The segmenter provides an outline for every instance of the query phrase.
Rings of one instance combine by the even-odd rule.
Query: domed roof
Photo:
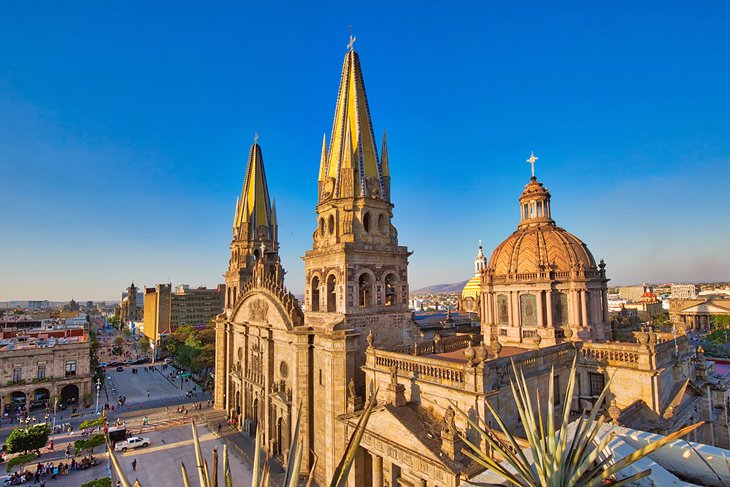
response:
[[[550,192],[533,176],[525,188],[519,199],[521,220],[516,231],[500,244],[494,251],[488,263],[488,272],[494,275],[507,275],[537,273],[543,271],[568,272],[574,269],[596,270],[595,259],[585,244],[575,236],[557,225],[551,217]]]
[[[464,299],[468,297],[471,297],[475,299],[478,299],[480,292],[480,288],[481,276],[478,275],[471,278],[465,285],[462,291],[462,298]]]
[[[553,224],[544,225],[522,225],[495,249],[489,261],[488,268],[495,275],[520,274],[541,272],[541,268],[558,272],[567,272],[574,268],[596,269],[595,259],[585,244],[575,236],[564,229]]]

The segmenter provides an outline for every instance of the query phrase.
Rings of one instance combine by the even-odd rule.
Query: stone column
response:
[[[543,305],[543,293],[541,290],[537,292],[536,300],[537,302],[537,318],[538,316],[537,324],[540,328],[545,326],[544,318]]]
[[[580,290],[581,304],[581,314],[582,326],[586,327],[589,325],[587,309],[587,290]]]
[[[383,461],[382,457],[378,455],[372,454],[372,487],[383,487]]]
[[[491,291],[483,294],[483,307],[485,312],[484,314],[485,322],[490,325],[494,323],[491,304],[492,295]]]
[[[547,314],[546,312],[547,320],[547,327],[553,328],[553,323],[552,308],[553,310],[552,301],[552,291],[551,289],[547,291],[546,292],[546,302]]]
[[[214,404],[217,409],[225,409],[224,396],[225,398],[226,376],[226,359],[225,354],[226,346],[226,339],[225,322],[217,320],[215,325],[216,331],[215,373],[214,398]]]
[[[608,324],[609,320],[608,297],[608,295],[607,289],[604,284],[604,286],[602,289],[602,304],[603,322]]]
[[[507,295],[508,299],[508,316],[509,326],[513,326],[515,325],[515,321],[513,316],[514,314],[513,292],[509,291]]]
[[[578,327],[580,326],[580,322],[579,301],[580,299],[578,290],[570,290],[570,297],[571,305],[570,322],[571,326]]]

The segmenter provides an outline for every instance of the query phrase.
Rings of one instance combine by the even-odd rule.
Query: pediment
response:
[[[726,313],[730,313],[730,309],[723,308],[710,303],[702,303],[697,305],[686,308],[681,311],[683,313],[716,313],[721,314]]]
[[[255,290],[243,296],[236,304],[231,316],[231,322],[240,324],[245,323],[260,326],[268,326],[283,329],[289,331],[293,330],[293,324],[288,314],[281,303],[270,293],[263,290]]]

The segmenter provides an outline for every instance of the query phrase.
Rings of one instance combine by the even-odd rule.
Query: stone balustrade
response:
[[[438,337],[431,340],[420,341],[412,345],[405,345],[393,348],[393,352],[418,356],[449,352],[465,348],[470,344],[475,345],[479,343],[480,335],[464,334],[444,337]]]

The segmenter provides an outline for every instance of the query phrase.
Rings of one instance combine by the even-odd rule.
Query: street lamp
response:
[[[53,425],[52,430],[51,439],[53,439],[53,435],[55,435],[56,416],[58,404],[58,398],[57,395],[54,399],[54,406],[53,421]]]
[[[96,387],[97,394],[96,395],[96,410],[95,414],[99,414],[99,397],[101,385],[100,378],[97,378]]]

